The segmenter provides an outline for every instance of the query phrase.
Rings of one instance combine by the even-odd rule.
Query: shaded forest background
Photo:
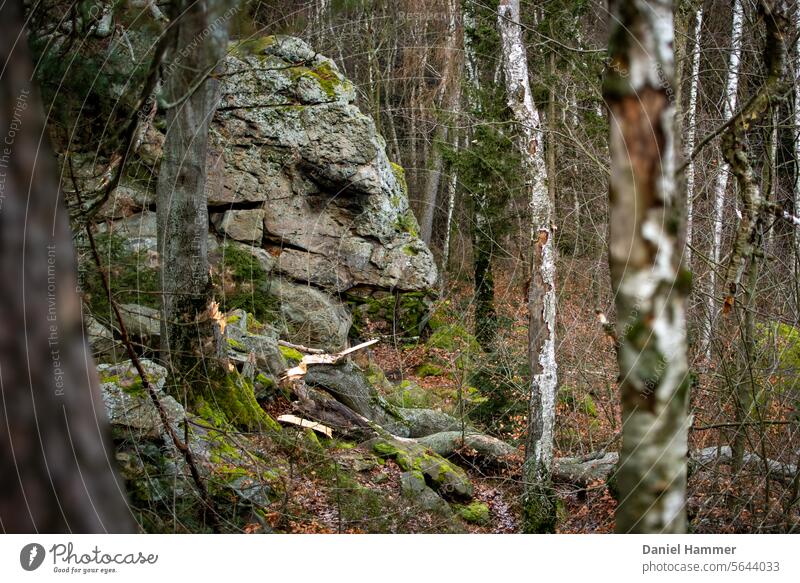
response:
[[[522,132],[506,91],[497,1],[405,0],[253,1],[242,2],[227,23],[230,40],[236,44],[270,35],[296,36],[333,61],[352,84],[355,104],[372,119],[406,185],[413,218],[398,227],[428,245],[439,274],[423,319],[407,327],[394,308],[367,302],[349,328],[350,345],[378,336],[381,342],[352,357],[374,391],[394,407],[440,411],[457,420],[463,441],[444,453],[475,485],[474,500],[409,502],[404,495],[415,488],[398,452],[376,446],[369,455],[356,454],[350,442],[364,440],[358,431],[331,439],[275,427],[272,419],[296,410],[297,400],[315,399],[252,373],[244,414],[221,418],[208,393],[182,394],[167,381],[165,390],[199,415],[199,441],[212,441],[216,431],[239,444],[217,452],[208,484],[193,474],[179,494],[153,494],[152,477],[167,463],[194,463],[179,446],[189,438],[189,424],[168,436],[186,462],[174,462],[153,454],[142,478],[127,440],[115,433],[115,447],[139,526],[150,531],[226,530],[252,532],[513,532],[525,528],[525,490],[521,475],[529,422],[532,369],[529,345],[532,229],[530,183],[518,142]],[[780,86],[767,97],[764,112],[747,125],[742,147],[770,213],[759,214],[744,272],[727,307],[726,268],[740,259],[736,236],[749,210],[741,186],[725,164],[723,139],[732,115],[753,103],[771,79],[769,35],[761,1],[675,1],[675,81],[667,93],[676,110],[678,177],[676,229],[688,243],[678,250],[683,267],[674,285],[688,294],[687,327],[690,397],[687,510],[691,532],[792,532],[798,529],[800,492],[799,390],[800,344],[800,241],[797,226],[779,216],[798,214],[800,184],[797,70],[798,7],[787,5],[786,64]],[[556,264],[558,386],[553,440],[554,520],[548,529],[560,532],[611,532],[618,500],[614,469],[622,435],[618,375],[615,301],[609,269],[609,116],[604,98],[612,23],[605,3],[588,0],[522,0],[520,14],[533,104],[540,115]],[[146,36],[155,52],[167,6],[147,1],[115,3],[46,1],[26,6],[35,73],[70,210],[85,312],[114,331],[114,362],[123,359],[114,303],[161,308],[157,260],[97,226],[99,204],[79,196],[112,187],[119,158],[129,145],[131,110],[160,132],[171,124],[163,99],[143,109],[138,97],[152,90],[151,50],[139,55],[127,33]],[[230,328],[242,317],[261,326],[279,307],[258,293],[259,282],[270,277],[249,254],[211,251],[210,285]],[[254,478],[235,469],[256,451],[260,483],[270,483],[263,505],[238,481],[233,489],[260,510],[243,515],[226,507],[231,481]],[[464,441],[468,426],[517,450],[501,464]],[[126,162],[126,179],[147,176],[153,163],[146,147]],[[138,358],[155,358],[157,341],[132,332]],[[287,367],[302,362],[304,346],[280,346]],[[734,54],[740,54],[735,92],[730,92]],[[198,501],[215,511],[198,516],[189,508]],[[207,215],[197,232],[222,228]],[[103,368],[99,379],[105,384],[120,371]],[[225,387],[226,370],[205,375]],[[410,517],[408,504],[424,506],[426,513]],[[195,350],[193,336],[174,355]],[[173,99],[184,99],[181,87],[167,87]],[[136,19],[147,11],[148,25],[140,29]],[[93,175],[76,176],[94,160]],[[179,508],[168,506],[182,495],[188,497]],[[235,363],[243,376],[252,362]],[[68,29],[55,50],[51,39]],[[693,178],[687,185],[688,154]]]

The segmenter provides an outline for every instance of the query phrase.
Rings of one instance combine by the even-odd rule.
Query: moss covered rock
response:
[[[112,429],[112,435],[119,438],[137,439],[156,438],[167,433],[158,410],[131,361],[126,361],[115,365],[105,364],[97,365],[101,386],[101,394]],[[167,416],[168,421],[174,430],[178,430],[186,415],[183,406],[172,397],[164,393],[163,388],[168,374],[165,368],[144,358],[141,363],[150,384]]]
[[[379,329],[402,336],[417,336],[421,334],[427,325],[434,297],[431,291],[416,291],[392,293],[383,291],[373,291],[369,293],[365,290],[355,290],[347,294],[347,300],[354,316],[354,333],[358,336],[367,324],[377,324]],[[412,247],[406,246],[407,253]]]
[[[411,440],[402,440],[386,436],[372,440],[368,443],[374,453],[384,458],[393,459],[404,471],[421,473],[424,477],[427,484],[440,495],[447,499],[468,499],[472,497],[473,487],[465,472],[457,466],[421,445]]]
[[[458,507],[457,511],[459,516],[468,523],[480,525],[485,525],[489,523],[490,517],[489,506],[483,502],[475,501],[470,504]]]

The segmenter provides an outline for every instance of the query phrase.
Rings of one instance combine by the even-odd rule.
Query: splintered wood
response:
[[[324,354],[308,354],[304,356],[298,365],[286,370],[281,376],[281,380],[295,380],[304,376],[307,372],[309,365],[316,364],[335,364],[346,356],[376,343],[380,340],[376,338],[334,354],[322,353]]]
[[[333,430],[329,427],[320,423],[302,418],[292,415],[286,414],[278,417],[277,421],[281,423],[288,424],[304,428],[309,428],[324,435],[329,438],[333,438]]]

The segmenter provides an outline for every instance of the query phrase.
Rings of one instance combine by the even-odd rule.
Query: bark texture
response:
[[[445,110],[437,124],[434,134],[430,164],[425,186],[423,205],[420,221],[420,236],[429,246],[432,238],[434,219],[438,205],[438,196],[444,164],[442,149],[447,140],[448,134],[456,132],[455,125],[451,121],[451,116],[457,110],[460,97],[459,86],[460,80],[458,62],[459,57],[458,42],[459,6],[457,0],[448,0],[447,6],[448,16],[448,25],[445,50],[446,54],[437,97],[437,107]]]
[[[532,377],[531,381],[525,462],[523,472],[525,515],[524,530],[528,532],[554,531],[555,526],[555,502],[550,484],[550,477],[553,455],[553,433],[557,384],[557,370],[555,356],[556,299],[555,294],[555,250],[552,224],[553,206],[548,188],[544,148],[544,138],[539,113],[534,103],[529,83],[527,57],[522,38],[519,0],[501,0],[498,10],[498,25],[501,37],[503,65],[508,103],[520,131],[520,146],[532,213],[531,220],[531,282],[529,288],[529,358]]]
[[[207,244],[208,216],[206,201],[206,157],[209,125],[216,109],[218,83],[210,74],[223,59],[227,46],[227,4],[224,0],[176,1],[174,32],[176,39],[166,68],[165,98],[172,106],[167,112],[167,130],[157,187],[158,246],[162,271],[163,311],[161,336],[163,357],[172,373],[185,377],[204,374],[209,362],[204,359],[216,353],[214,327],[209,308],[211,303]]]
[[[691,267],[693,234],[693,216],[695,188],[695,169],[693,160],[691,156],[695,146],[697,121],[697,109],[700,66],[700,45],[703,10],[701,6],[696,10],[694,29],[694,34],[691,55],[692,64],[690,86],[690,93],[687,120],[687,134],[685,146],[685,151],[688,162],[686,171],[686,265]]]
[[[617,314],[618,353],[623,427],[623,443],[618,474],[619,502],[616,515],[618,532],[677,533],[686,531],[685,492],[688,419],[687,415],[688,377],[687,373],[685,303],[688,276],[680,270],[679,221],[676,215],[673,150],[674,108],[672,103],[673,63],[672,1],[616,0],[610,3],[613,26],[609,45],[610,61],[603,89],[610,116],[609,146],[611,157],[609,236],[609,263]]]
[[[7,533],[82,533],[131,532],[135,528],[122,486],[117,480],[104,406],[101,400],[94,363],[83,336],[81,303],[77,292],[76,263],[66,210],[61,199],[53,156],[48,147],[38,94],[31,85],[32,69],[20,13],[22,3],[7,2],[0,5],[0,61],[4,64],[0,89],[0,130],[4,139],[0,148],[0,343],[0,519],[0,530]]]
[[[794,122],[795,128],[794,153],[795,168],[794,183],[794,215],[800,217],[800,43],[796,43],[794,53]],[[800,229],[794,230],[795,256],[795,270],[796,280],[800,280]],[[795,9],[795,31],[800,31],[800,9]],[[796,300],[796,310],[800,314],[800,291]]]

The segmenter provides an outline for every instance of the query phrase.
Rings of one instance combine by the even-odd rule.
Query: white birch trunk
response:
[[[543,500],[549,486],[553,455],[553,435],[557,381],[555,350],[556,304],[555,285],[555,249],[552,224],[553,210],[547,186],[547,178],[544,154],[544,139],[540,117],[530,90],[526,52],[522,39],[519,0],[501,0],[498,10],[498,22],[508,103],[521,132],[521,150],[532,214],[532,268],[529,290],[529,313],[530,317],[529,356],[532,374],[527,438],[523,480],[525,495],[526,531],[539,531],[554,527],[554,519],[548,515],[554,507],[553,500]]]
[[[674,104],[670,101],[674,76],[672,5],[670,0],[613,0],[609,3],[613,26],[609,45],[611,54],[603,91],[609,112],[611,171],[609,195],[609,264],[616,309],[623,440],[617,477],[619,500],[616,515],[617,532],[677,533],[686,531],[686,485],[688,417],[687,410],[689,381],[686,353],[685,296],[688,290],[687,278],[680,270],[679,232],[671,214],[676,212],[674,170]]]
[[[794,185],[794,215],[800,218],[800,43],[795,45],[795,53],[794,72],[795,76],[794,91],[794,124],[796,133],[794,143],[795,176]],[[795,262],[796,276],[800,280],[800,229],[794,229],[794,236],[796,260]],[[800,8],[795,10],[795,35],[800,29]]]
[[[777,159],[778,127],[780,122],[778,114],[778,108],[774,106],[771,116],[770,123],[771,127],[769,141],[769,147],[770,151],[769,158],[769,190],[766,194],[768,201],[778,204],[778,183],[777,172],[778,170]],[[766,231],[764,245],[766,253],[773,249],[775,230],[774,226]]]
[[[736,107],[742,46],[743,9],[741,0],[734,0],[732,22],[731,52],[727,75],[727,80],[723,106],[723,121],[727,121],[731,118]],[[726,163],[721,162],[713,192],[714,202],[712,257],[715,267],[720,263],[725,201],[730,168]],[[712,269],[709,276],[709,292],[707,302],[707,315],[705,319],[704,340],[707,358],[711,356],[711,341],[716,310],[714,297],[717,285],[716,270]]]
[[[456,193],[458,180],[457,168],[451,168],[448,183],[448,200],[445,236],[443,247],[442,263],[440,271],[442,283],[443,287],[447,279],[447,269],[449,264],[450,254],[452,224],[455,206]],[[458,143],[456,139],[452,143],[455,149]]]
[[[686,170],[686,265],[691,268],[693,235],[693,207],[695,176],[695,168],[691,156],[695,146],[696,135],[697,107],[700,64],[700,45],[703,10],[701,6],[696,13],[693,45],[692,50],[692,68],[690,90],[690,96],[688,116],[688,126],[685,151],[688,162]]]
[[[477,24],[473,9],[465,7],[463,14],[463,36],[465,68],[468,83],[473,91],[469,95],[469,105],[471,110],[480,110],[480,100],[476,100],[475,97],[481,89],[480,79],[478,69],[476,52],[468,32],[476,30]]]

